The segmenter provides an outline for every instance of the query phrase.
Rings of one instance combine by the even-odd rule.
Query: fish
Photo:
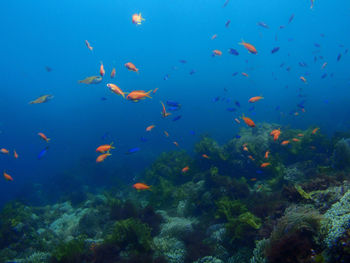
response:
[[[260,96],[256,96],[251,98],[247,101],[250,103],[254,103],[262,99],[264,99],[264,97]]]
[[[301,133],[300,133],[296,135],[299,137],[303,137],[305,135]]]
[[[180,147],[179,146],[178,142],[174,141],[173,143],[176,147]]]
[[[114,67],[111,72],[111,73],[110,77],[113,78],[114,78],[116,74],[116,70]]]
[[[213,97],[213,102],[215,102],[219,101],[220,97],[219,96],[214,98]]]
[[[326,62],[325,61],[322,65],[321,69],[324,69],[326,67],[328,63]]]
[[[158,88],[155,88],[152,92],[152,94],[155,94],[158,90]]]
[[[172,114],[168,112],[167,112],[164,104],[161,100],[160,102],[162,106],[161,116],[164,118],[168,117],[168,116]]]
[[[186,167],[182,168],[181,172],[182,170],[182,173],[186,173],[189,169],[189,166],[184,166]]]
[[[266,163],[263,163],[259,166],[263,168],[264,168],[272,164],[268,162],[264,162]]]
[[[236,49],[232,48],[229,48],[228,50],[229,54],[237,56],[239,55],[239,53]]]
[[[48,137],[44,134],[40,132],[37,134],[44,140],[48,143],[51,139],[50,138],[46,138]]]
[[[240,139],[242,137],[239,135],[235,135],[235,138]]]
[[[103,101],[106,101],[108,99],[105,97],[101,97],[102,102]]]
[[[112,155],[112,153],[111,155],[108,151],[108,153],[105,153],[98,156],[96,160],[97,163],[103,162],[106,158]]]
[[[232,75],[233,77],[239,74],[237,73],[239,72],[236,72],[232,73]]]
[[[270,132],[270,136],[273,136],[274,137],[274,141],[277,141],[281,133],[280,129],[276,129]]]
[[[206,154],[202,154],[202,157],[206,159],[210,159],[210,157]]]
[[[181,104],[180,103],[175,101],[171,101],[167,100],[166,103],[167,106],[180,107],[181,107]]]
[[[226,24],[225,22],[225,27],[228,28],[230,24],[231,21],[229,20],[227,20]]]
[[[177,107],[171,106],[166,108],[168,109],[166,110],[171,111],[176,111],[180,110],[181,107]]]
[[[266,23],[262,22],[259,22],[256,24],[264,28],[269,29],[269,27]]]
[[[52,68],[48,66],[45,66],[45,70],[48,72],[51,72],[52,70]]]
[[[226,0],[223,6],[224,9],[228,4],[230,0]]]
[[[100,76],[102,77],[105,75],[105,71],[102,60],[100,63],[101,63],[100,67],[100,71],[98,72],[100,72]]]
[[[49,149],[49,146],[47,146],[42,150],[41,150],[37,157],[38,159],[39,160],[43,158],[43,155],[44,157]]]
[[[193,70],[190,70],[189,74],[192,75],[196,73],[196,70],[192,69]]]
[[[342,54],[340,52],[337,57],[337,61],[339,62],[342,56]]]
[[[235,101],[235,105],[238,107],[240,107],[241,106],[239,102],[237,101]]]
[[[252,54],[256,54],[258,53],[256,49],[252,44],[245,42],[242,40],[243,41],[238,44],[245,46],[244,47]]]
[[[292,14],[289,19],[288,22],[289,25],[293,20],[295,15],[293,14]]]
[[[110,138],[110,133],[109,132],[105,132],[102,136],[101,139],[104,140],[108,138],[109,136]]]
[[[240,120],[237,118],[234,119],[236,123],[240,124]]]
[[[254,122],[249,118],[244,116],[244,115],[243,113],[242,118],[246,124],[250,127],[252,127],[252,128],[256,126]]]
[[[314,0],[311,0],[311,4],[310,8],[311,10],[314,6]]]
[[[243,72],[241,74],[246,77],[250,77],[249,76],[247,73]]]
[[[289,140],[285,140],[281,142],[281,145],[284,146],[289,144],[291,142]]]
[[[137,152],[141,150],[140,149],[139,147],[133,147],[135,148],[131,148],[127,150],[126,154],[132,154]]]
[[[181,63],[184,64],[188,63],[187,62],[187,61],[183,59],[182,59],[178,61]]]
[[[219,50],[213,50],[212,53],[213,58],[215,56],[221,56],[222,54],[223,53]]]
[[[252,155],[250,155],[247,157],[253,161],[255,161],[255,160]]]
[[[180,119],[181,119],[182,115],[179,115],[175,117],[172,119],[172,121],[176,121]]]
[[[129,62],[128,62],[123,65],[130,71],[137,72],[138,74],[139,70],[137,67],[136,69],[136,67],[133,63]]]
[[[87,47],[90,51],[93,51],[93,48],[88,41],[89,40],[85,40],[85,43]]]
[[[273,54],[279,51],[280,47],[276,47],[272,49],[271,52]]]
[[[217,38],[217,34],[214,34],[211,38],[211,40],[213,40]]]
[[[142,142],[147,142],[148,140],[146,137],[142,136],[140,138],[141,143]]]
[[[121,95],[125,100],[125,93],[116,85],[112,83],[108,83],[106,86],[114,93],[118,95]]]
[[[300,139],[294,138],[291,140],[294,142],[300,142]]]
[[[266,151],[264,157],[266,159],[268,159],[270,151]]]
[[[3,175],[5,179],[5,180],[9,181],[13,181],[13,178],[8,174],[7,174],[4,170]]]
[[[146,130],[148,132],[149,132],[156,127],[154,126],[156,125],[151,125],[147,127]]]
[[[164,135],[167,137],[169,137],[169,133],[166,131],[164,131]]]
[[[322,74],[321,79],[322,79],[326,78],[328,74],[327,73],[323,73],[325,74]]]
[[[5,149],[6,148],[1,148],[0,151],[2,154],[9,154],[9,150]]]
[[[313,128],[312,134],[316,134],[316,132],[321,128],[318,127],[314,129]]]
[[[320,44],[316,43],[314,43],[314,46],[318,48],[322,47],[321,46]]]
[[[237,109],[232,107],[225,109],[230,112],[234,112],[238,110]]]
[[[307,83],[307,81],[305,77],[301,76],[300,79],[302,82]]]
[[[107,144],[99,146],[96,150],[96,152],[105,153],[111,151],[109,150],[114,149],[116,148],[111,145],[113,145],[113,141],[111,144]]]
[[[135,102],[139,102],[137,101],[147,98],[151,98],[149,94],[153,91],[151,90],[147,92],[146,92],[142,90],[134,90],[136,91],[132,91],[127,95],[126,99],[131,100]]]
[[[249,180],[253,182],[257,180],[257,178],[251,178],[251,179]]]
[[[19,157],[17,152],[16,151],[15,149],[14,152],[14,158],[17,159],[19,158],[17,157]]]
[[[195,135],[196,135],[195,131],[191,130],[190,129],[189,133],[194,136]]]
[[[163,81],[164,79],[165,81],[169,79],[170,75],[169,77],[169,74],[167,74],[163,77]]]
[[[141,13],[138,14],[136,13],[132,15],[132,23],[137,25],[138,26],[142,24],[143,23],[141,22],[146,20],[143,18]]]
[[[151,190],[151,186],[149,186],[143,183],[135,183],[132,187],[136,189],[137,190]]]
[[[89,84],[97,84],[101,82],[102,81],[102,77],[100,76],[90,76],[92,77],[88,77],[82,80],[79,80],[78,83]]]
[[[49,94],[47,95],[43,95],[34,100],[29,102],[29,104],[38,104],[45,103],[52,99],[54,96]]]
[[[257,175],[258,174],[262,174],[264,172],[260,170],[256,170]]]

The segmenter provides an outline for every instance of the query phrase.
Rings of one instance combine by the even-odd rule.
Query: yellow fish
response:
[[[98,76],[90,76],[92,77],[88,77],[82,80],[77,81],[80,83],[89,84],[97,84],[101,82],[102,81],[102,77]]]
[[[41,96],[38,98],[28,103],[31,104],[37,104],[44,103],[48,101],[53,98],[53,95],[45,95]]]

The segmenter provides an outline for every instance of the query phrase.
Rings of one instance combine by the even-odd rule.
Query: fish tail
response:
[[[147,92],[146,95],[147,97],[152,98],[149,94],[153,91],[151,90]]]
[[[47,143],[49,143],[51,139],[49,138],[46,139]]]

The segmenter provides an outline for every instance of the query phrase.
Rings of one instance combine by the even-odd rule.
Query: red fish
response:
[[[183,172],[181,173],[185,173],[189,170],[189,166],[184,167],[181,171]]]
[[[108,83],[107,86],[111,91],[118,95],[120,95],[124,98],[125,98],[125,94],[117,85],[110,83]]]
[[[256,126],[254,122],[250,118],[246,117],[243,115],[242,118],[246,124],[250,127],[255,127]]]
[[[133,63],[129,62],[127,63],[125,63],[125,67],[130,71],[137,72],[138,74],[139,70],[137,67],[136,69],[136,67]]]
[[[166,113],[166,109],[164,104],[162,103],[164,102],[161,102],[162,108],[161,114],[163,118],[164,118],[168,116],[172,114],[167,112]]]
[[[3,174],[4,178],[8,181],[13,181],[13,178],[8,174],[4,171]]]
[[[111,73],[110,77],[113,78],[115,77],[116,73],[116,71],[114,67],[111,72]]]
[[[316,134],[316,132],[320,129],[318,127],[316,128],[312,131],[312,134]]]
[[[133,185],[133,189],[134,188],[138,190],[151,190],[150,188],[152,187],[142,183],[137,183]]]
[[[257,54],[257,52],[256,48],[251,44],[243,41],[240,43],[239,44],[244,46],[251,54]]]
[[[148,132],[150,132],[155,126],[156,125],[151,125],[147,127],[146,130]]]
[[[96,161],[97,163],[102,162],[109,156],[112,154],[108,153],[104,153],[106,154],[102,154],[97,157]]]
[[[101,63],[100,68],[100,74],[102,77],[106,74],[105,73],[104,67],[102,61],[99,63]]]
[[[219,50],[213,50],[213,54],[211,55],[216,56],[221,56],[222,54],[223,53]]]
[[[14,158],[17,159],[19,157],[15,149],[14,151]]]
[[[272,164],[268,162],[264,163],[262,163],[260,167],[264,168]]]
[[[1,147],[0,152],[4,154],[9,154],[9,150],[5,149],[6,148],[2,148]]]
[[[145,99],[146,97],[148,98],[152,98],[148,95],[153,91],[151,90],[147,92],[146,92],[142,90],[136,90],[131,92],[127,95],[126,99],[127,98],[128,100],[132,100],[136,102],[142,99]]]
[[[141,13],[138,14],[136,13],[132,15],[132,23],[137,25],[141,25],[142,21],[146,21],[145,20],[142,16]]]
[[[49,137],[48,139],[46,135],[42,133],[38,133],[38,134],[41,138],[47,142],[48,142],[50,141]]]
[[[96,151],[97,152],[103,153],[108,152],[112,149],[114,149],[116,148],[111,145],[113,145],[113,141],[111,144],[102,145],[97,148]]]
[[[258,101],[264,98],[261,96],[256,96],[251,98],[247,101],[250,103],[253,103]]]

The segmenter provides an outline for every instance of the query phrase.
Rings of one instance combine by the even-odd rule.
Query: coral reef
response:
[[[333,154],[333,158],[334,166],[339,169],[341,169],[350,168],[350,138],[345,139],[343,138],[336,143],[335,148]]]

